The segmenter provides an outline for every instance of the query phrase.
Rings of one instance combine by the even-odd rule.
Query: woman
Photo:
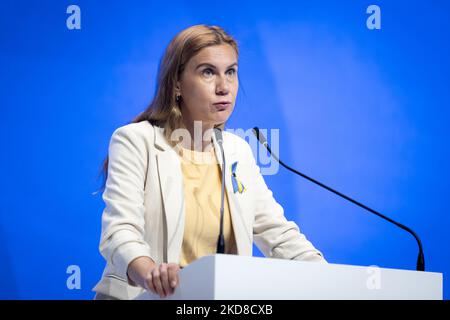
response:
[[[132,299],[147,289],[163,298],[172,294],[179,282],[178,273],[181,268],[202,256],[215,253],[219,231],[221,196],[221,174],[221,153],[212,129],[223,127],[233,110],[238,90],[238,48],[235,40],[217,26],[196,25],[180,32],[169,44],[160,65],[157,90],[153,103],[130,124],[117,129],[110,138],[109,155],[104,167],[107,178],[103,197],[106,207],[103,213],[100,251],[107,263],[101,280],[93,290],[97,292],[96,299]],[[275,200],[265,183],[248,144],[238,136],[223,131],[223,145],[226,162],[234,166],[233,173],[226,170],[224,212],[225,253],[251,256],[253,240],[267,257],[325,262],[324,258],[300,232],[296,224],[285,219],[282,207]]]

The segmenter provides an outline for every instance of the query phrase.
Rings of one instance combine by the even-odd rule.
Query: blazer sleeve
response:
[[[253,230],[254,242],[263,253],[269,257],[297,260],[321,262],[326,262],[321,252],[314,247],[311,242],[306,239],[305,235],[301,233],[299,228],[295,222],[287,220],[284,214],[284,210],[280,204],[274,199],[272,191],[268,188],[261,173],[261,171],[254,158],[253,153],[247,143],[248,152],[247,150],[249,169],[252,173],[253,181],[255,188],[255,198],[256,200]]]
[[[108,174],[103,197],[106,206],[102,216],[102,230],[100,244],[100,251],[102,255],[115,269],[117,275],[127,279],[130,285],[127,274],[128,263],[141,256],[147,256],[151,258],[149,245],[144,239],[144,189],[148,156],[146,150],[145,138],[139,136],[130,127],[124,126],[114,131],[109,144],[109,153]]]

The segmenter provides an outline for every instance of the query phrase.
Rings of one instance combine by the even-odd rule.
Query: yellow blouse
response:
[[[216,253],[218,239],[220,227],[221,176],[221,172],[220,167],[215,156],[214,148],[206,152],[200,152],[178,147],[178,153],[180,156],[184,185],[185,207],[185,226],[180,261],[180,266],[183,267],[203,256]],[[236,254],[237,251],[226,192],[225,191],[224,208],[224,223],[225,253]]]

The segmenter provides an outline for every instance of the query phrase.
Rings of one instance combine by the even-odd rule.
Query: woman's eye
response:
[[[229,74],[234,75],[236,72],[236,70],[234,69],[230,69],[228,72]]]
[[[209,69],[204,69],[202,73],[204,74],[202,75],[208,76],[208,77],[212,75],[213,74],[211,69],[207,68]]]

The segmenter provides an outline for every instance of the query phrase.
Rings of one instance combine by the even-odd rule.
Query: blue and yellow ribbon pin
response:
[[[236,175],[236,170],[238,162],[234,162],[231,166],[231,176],[233,188],[233,192],[235,193],[237,192],[242,193],[246,190],[244,186],[241,181],[240,181]]]

